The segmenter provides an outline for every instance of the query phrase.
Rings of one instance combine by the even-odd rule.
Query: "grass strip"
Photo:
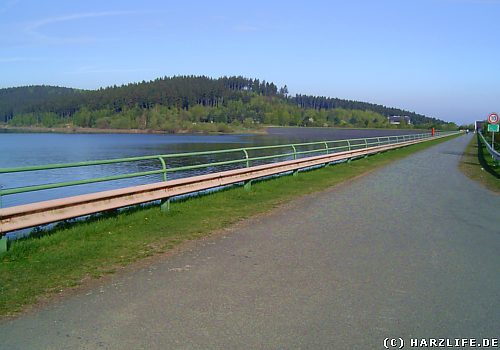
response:
[[[481,143],[475,135],[467,146],[462,156],[459,168],[464,174],[473,180],[478,182],[493,192],[500,193],[500,166],[496,165],[494,161],[488,152],[486,146]]]
[[[298,177],[286,176],[256,183],[249,192],[240,187],[233,188],[211,194],[173,203],[168,213],[161,212],[158,206],[142,207],[112,214],[98,216],[89,220],[63,225],[37,237],[12,242],[10,250],[0,255],[0,317],[12,316],[43,298],[50,297],[69,288],[73,288],[91,279],[96,279],[140,259],[165,252],[185,241],[207,236],[212,232],[229,226],[241,220],[269,210],[297,197],[325,189],[437,144],[447,141],[450,137],[426,142],[356,160],[350,163],[344,163],[300,173]]]

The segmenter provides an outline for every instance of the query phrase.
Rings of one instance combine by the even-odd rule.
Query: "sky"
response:
[[[90,89],[175,75],[205,75],[213,77],[239,75],[273,82],[280,86],[287,85],[289,92],[342,98],[369,102],[405,109],[459,124],[470,123],[500,109],[500,0],[349,0],[265,1],[123,0],[63,0],[0,0],[0,88],[41,84]]]

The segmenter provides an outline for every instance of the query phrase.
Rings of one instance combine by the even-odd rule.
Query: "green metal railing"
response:
[[[0,201],[2,196],[12,195],[29,192],[89,184],[108,181],[127,179],[151,175],[162,175],[163,181],[167,181],[169,172],[170,173],[228,165],[242,165],[249,167],[254,163],[285,157],[294,159],[314,154],[325,154],[399,143],[415,140],[419,140],[432,137],[430,133],[417,134],[340,140],[299,143],[279,145],[250,147],[197,152],[157,155],[104,160],[89,161],[61,164],[55,164],[8,168],[0,168],[0,174],[7,174],[70,168],[154,160],[158,161],[158,169],[139,172],[77,180],[10,188],[0,188]],[[192,158],[202,156],[216,156],[218,155],[235,155],[234,159],[197,164],[188,164],[180,166],[168,167],[170,160],[177,158]],[[260,155],[251,155],[257,151],[278,151],[282,152]],[[436,136],[446,134],[441,132],[436,132]]]
[[[484,143],[488,151],[494,160],[495,162],[500,163],[500,153],[493,148],[493,144],[489,144],[480,130],[478,133],[480,141]]]

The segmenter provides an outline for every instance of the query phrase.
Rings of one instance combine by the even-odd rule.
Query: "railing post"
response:
[[[170,209],[170,198],[164,198],[166,199],[162,199],[160,205],[160,210],[163,212],[168,212]]]
[[[163,174],[162,172],[163,180],[163,181],[167,181],[167,169],[165,160],[162,157],[158,157],[159,161],[160,160],[162,166]]]
[[[250,166],[249,157],[248,153],[246,149],[243,149],[244,155],[245,153],[246,163],[246,167],[249,167]]]
[[[252,180],[248,180],[244,181],[244,188],[246,191],[250,191],[251,189],[252,184]],[[245,155],[246,162],[246,166],[247,168],[250,167],[249,155],[247,150],[245,149],[243,149],[243,151]]]
[[[327,156],[329,153],[329,149],[328,144],[325,140],[324,145],[325,143],[325,149]],[[331,164],[328,162],[324,164],[326,165],[325,166],[327,167]]]
[[[368,145],[367,138],[364,139],[365,143],[365,148],[368,148]]]
[[[7,252],[8,248],[8,240],[6,236],[3,236],[0,240],[0,253]]]
[[[295,145],[292,144],[291,146],[293,149],[293,155],[295,161],[297,158],[297,153]],[[296,170],[294,170],[292,175],[294,176],[298,176],[298,169]]]
[[[167,199],[162,199],[160,202],[160,210],[163,212],[168,212],[170,209],[170,198],[165,198]],[[162,165],[163,174],[162,172],[163,177],[163,181],[167,181],[167,169],[165,160],[161,157],[158,157]]]
[[[250,191],[252,187],[252,180],[248,180],[244,181],[244,186],[243,186],[245,191]]]
[[[349,140],[346,140],[348,145],[348,151],[351,151],[352,149],[351,144]],[[350,157],[347,161],[347,163],[350,163],[351,162],[351,158]]]

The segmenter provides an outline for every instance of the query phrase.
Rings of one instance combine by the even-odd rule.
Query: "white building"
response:
[[[390,124],[395,125],[400,125],[403,120],[407,123],[405,124],[412,125],[411,120],[409,116],[391,116],[387,118]]]

